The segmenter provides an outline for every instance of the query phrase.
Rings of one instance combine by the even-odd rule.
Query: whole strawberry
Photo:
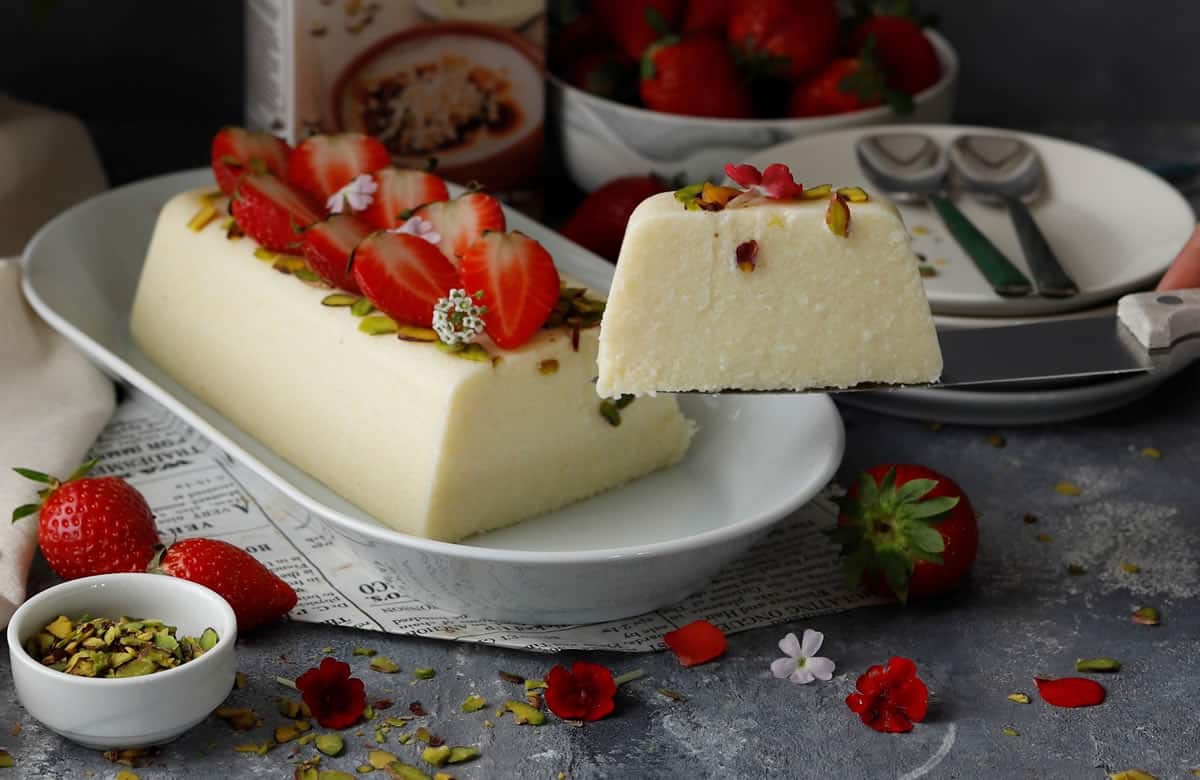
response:
[[[683,115],[730,118],[746,118],[751,116],[752,104],[747,86],[723,40],[713,35],[701,34],[680,38],[670,37],[662,40],[647,49],[642,61],[642,76],[640,91],[643,103],[652,110]]]
[[[846,581],[850,588],[865,582],[873,591],[893,595],[902,602],[943,592],[957,587],[974,562],[978,546],[978,528],[974,510],[960,487],[950,479],[924,466],[882,464],[869,469],[847,493],[832,538],[842,545],[842,553],[846,558]]]
[[[873,65],[858,58],[850,57],[837,57],[816,75],[795,85],[790,96],[787,112],[791,117],[809,117],[846,113],[882,104],[884,97],[882,77]]]
[[[729,42],[752,69],[795,80],[820,69],[834,56],[841,21],[834,0],[732,0],[726,32]]]
[[[297,594],[288,584],[269,570],[255,558],[240,548],[224,541],[202,538],[193,538],[176,542],[166,549],[156,567],[156,571],[204,585],[222,596],[232,607],[237,617],[239,632],[245,632],[285,616],[297,604]]]
[[[868,18],[851,33],[848,41],[849,49],[857,54],[869,45],[873,45],[874,55],[885,74],[888,86],[912,96],[935,84],[941,78],[941,68],[935,49],[918,25],[908,18],[888,15],[877,15]]]
[[[677,27],[684,5],[683,0],[593,0],[592,9],[609,35],[628,56],[636,60],[642,56],[648,46]]]
[[[611,180],[589,195],[575,210],[561,229],[561,233],[566,237],[614,263],[617,261],[627,223],[634,209],[645,199],[667,189],[662,180],[652,175],[622,177]]]
[[[100,574],[144,571],[154,555],[159,539],[151,510],[141,493],[123,479],[116,477],[86,477],[87,473],[96,461],[88,461],[63,481],[32,469],[16,468],[18,474],[47,486],[39,492],[41,503],[24,505],[13,511],[13,521],[38,513],[38,543],[49,565],[63,579],[73,579]]]

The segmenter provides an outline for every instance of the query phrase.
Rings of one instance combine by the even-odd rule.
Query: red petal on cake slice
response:
[[[302,240],[301,231],[323,217],[320,208],[310,197],[270,174],[249,173],[240,179],[232,199],[233,215],[239,227],[263,247],[272,251],[298,253]]]
[[[359,133],[345,133],[333,135],[316,135],[304,140],[292,152],[288,160],[287,177],[290,183],[317,198],[324,204],[328,198],[359,175],[369,173],[390,164],[390,156],[383,144],[376,138]]]
[[[471,246],[486,231],[502,232],[507,228],[501,204],[494,198],[481,192],[472,192],[451,200],[432,203],[418,209],[415,214],[431,222],[441,238],[439,248],[455,265]]]
[[[541,328],[558,300],[560,280],[550,254],[535,240],[519,232],[508,233],[490,232],[477,240],[462,257],[459,272],[463,288],[471,295],[483,291],[480,303],[488,308],[483,317],[487,333],[499,347],[511,349],[523,344]]]
[[[282,179],[286,174],[291,147],[281,139],[268,133],[251,131],[238,127],[225,127],[214,136],[211,149],[211,165],[217,184],[226,195],[232,194],[240,177],[246,173],[271,173]]]
[[[360,242],[373,232],[373,227],[356,215],[343,214],[332,216],[307,228],[303,235],[302,250],[310,268],[328,284],[359,295],[360,290],[352,274],[348,269],[351,255]]]
[[[446,296],[450,290],[459,286],[458,276],[455,269],[437,247],[421,238],[411,235],[380,231],[372,234],[359,243],[352,260],[352,275],[361,292],[380,311],[398,322],[425,327],[432,326],[433,308],[439,298]]]
[[[372,202],[360,215],[376,228],[387,229],[396,228],[406,221],[402,214],[425,204],[449,199],[449,194],[444,180],[434,174],[416,170],[388,167],[374,171],[371,175],[377,186]]]

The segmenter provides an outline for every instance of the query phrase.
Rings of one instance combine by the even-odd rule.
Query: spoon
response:
[[[953,203],[947,196],[946,182],[949,171],[949,162],[939,146],[929,136],[913,133],[890,133],[863,136],[856,144],[856,153],[860,165],[871,182],[899,202],[926,202],[937,212],[951,234],[967,253],[998,295],[1009,297],[1028,295],[1032,290],[1031,282]]]
[[[1045,297],[1064,298],[1076,295],[1079,288],[1064,270],[1026,205],[1040,197],[1044,177],[1038,155],[1030,145],[1014,137],[995,135],[963,135],[953,140],[947,155],[954,171],[963,188],[983,202],[1001,203],[1007,206],[1028,264],[1036,282],[1038,293]]]

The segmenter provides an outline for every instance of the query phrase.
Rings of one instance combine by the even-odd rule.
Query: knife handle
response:
[[[1200,335],[1200,289],[1189,289],[1139,293],[1124,296],[1118,300],[1117,317],[1142,345],[1148,349],[1165,349],[1186,337]]]
[[[952,235],[967,253],[998,295],[1010,297],[1028,295],[1033,289],[1030,281],[947,197],[940,195],[931,195],[927,198]]]

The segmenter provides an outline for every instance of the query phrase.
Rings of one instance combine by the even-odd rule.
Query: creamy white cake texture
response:
[[[567,328],[544,329],[516,350],[501,350],[484,337],[480,341],[498,361],[476,362],[438,350],[434,344],[402,341],[394,335],[367,336],[347,308],[321,305],[332,290],[309,285],[255,257],[256,243],[248,237],[230,241],[218,218],[197,233],[186,225],[205,203],[202,190],[178,195],[164,206],[154,231],[132,309],[131,334],[142,351],[174,380],[267,446],[391,528],[418,536],[451,542],[559,508],[679,461],[688,449],[693,429],[672,398],[641,399],[620,408],[618,426],[599,412],[601,402],[592,383],[598,345],[598,329],[582,330],[576,352]]]
[[[872,194],[867,202],[846,203],[851,215],[849,233],[838,236],[825,224],[829,199],[775,201],[762,199],[745,206],[718,210],[688,209],[670,192],[652,196],[638,206],[628,223],[600,332],[597,392],[604,396],[672,391],[738,389],[760,390],[850,387],[862,383],[922,383],[938,379],[942,368],[941,352],[909,236],[894,206]],[[738,265],[738,247],[753,241],[757,249],[750,271]]]

